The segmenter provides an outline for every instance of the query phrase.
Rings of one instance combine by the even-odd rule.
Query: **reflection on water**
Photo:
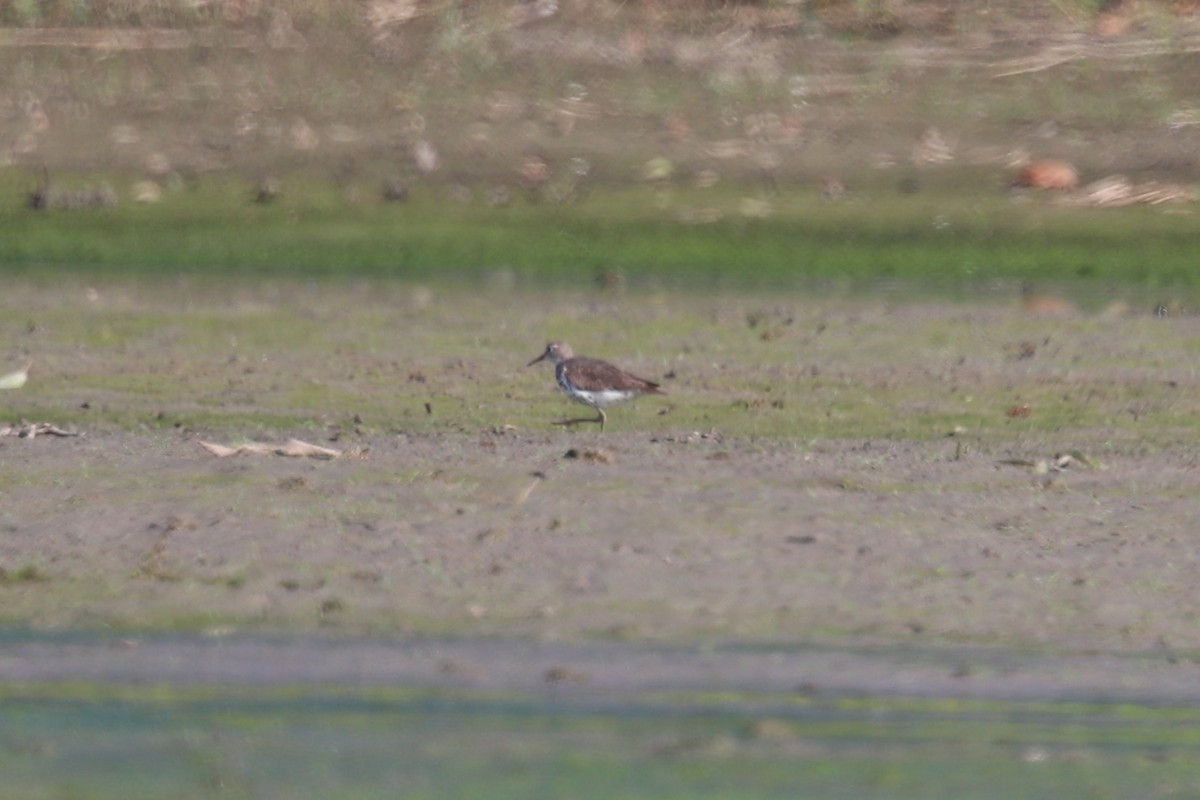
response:
[[[936,649],[793,646],[690,646],[492,641],[355,641],[314,638],[152,637],[127,640],[84,634],[41,634],[0,632],[0,766],[5,798],[335,798],[738,797],[954,798],[1193,796],[1200,788],[1200,713],[1187,659],[1121,655],[1057,656],[975,648]]]
[[[409,693],[398,690],[164,688],[75,686],[9,687],[0,724],[0,767],[8,798],[369,797],[886,797],[890,798],[1051,796],[1088,797],[1158,796],[1200,790],[1198,712],[1120,706],[962,702],[876,698],[734,697],[706,696],[569,699],[555,694],[496,696],[438,690]]]

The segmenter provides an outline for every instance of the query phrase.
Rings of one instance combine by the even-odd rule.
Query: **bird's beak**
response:
[[[544,351],[541,355],[529,362],[526,366],[528,367],[538,363],[546,359],[548,354]]]

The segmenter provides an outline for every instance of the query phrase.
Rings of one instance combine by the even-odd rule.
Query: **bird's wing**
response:
[[[662,393],[657,383],[638,377],[602,360],[582,357],[577,357],[569,361],[572,382],[582,391],[623,390],[647,393]]]

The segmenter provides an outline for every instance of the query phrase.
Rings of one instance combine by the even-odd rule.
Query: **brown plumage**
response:
[[[629,400],[644,394],[665,394],[657,383],[633,375],[603,360],[585,357],[575,357],[570,347],[564,342],[550,342],[541,355],[529,362],[528,367],[545,360],[555,364],[556,379],[561,390],[575,401],[593,408],[598,412],[597,418],[568,419],[554,424],[571,425],[587,422],[598,422],[603,432],[606,422],[605,407]]]

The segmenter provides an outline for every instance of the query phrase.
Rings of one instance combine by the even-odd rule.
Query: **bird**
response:
[[[529,362],[528,367],[543,361],[554,363],[556,379],[560,389],[573,400],[593,408],[598,412],[598,417],[561,420],[553,424],[568,426],[591,422],[599,423],[601,432],[605,429],[606,417],[604,408],[642,395],[653,394],[666,394],[657,383],[635,376],[603,360],[575,356],[570,346],[562,341],[549,342],[541,355]]]

